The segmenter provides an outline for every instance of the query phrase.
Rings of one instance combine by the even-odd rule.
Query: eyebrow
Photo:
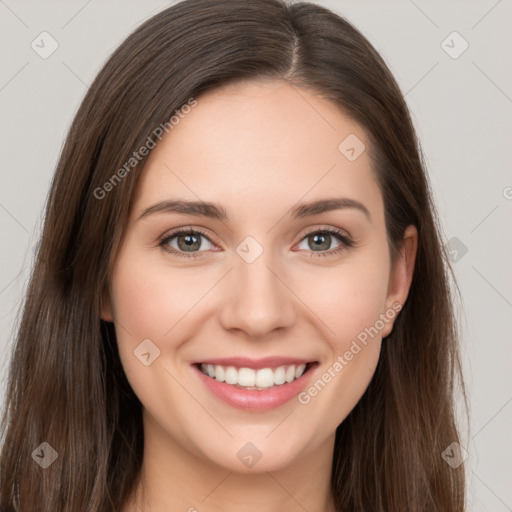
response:
[[[225,209],[221,206],[211,202],[176,200],[166,200],[157,203],[145,209],[139,217],[139,220],[150,215],[158,213],[177,213],[196,216],[203,216],[223,221],[228,219],[228,215]],[[309,203],[301,203],[292,208],[287,214],[293,219],[309,217],[331,211],[346,209],[354,209],[363,213],[371,223],[371,215],[368,209],[360,202],[356,200],[348,198],[331,198],[314,201]]]

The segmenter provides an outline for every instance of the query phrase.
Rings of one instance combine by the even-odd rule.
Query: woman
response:
[[[41,243],[27,294],[10,371],[1,460],[0,506],[2,510],[101,511],[171,510],[458,511],[464,510],[464,465],[448,464],[442,454],[457,441],[453,391],[460,367],[447,264],[418,143],[403,97],[387,66],[366,39],[346,21],[323,7],[307,3],[287,4],[279,0],[186,0],[157,14],[129,36],[106,63],[86,95],[69,132],[50,191]]]

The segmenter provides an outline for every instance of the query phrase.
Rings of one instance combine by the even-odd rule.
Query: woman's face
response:
[[[331,453],[335,430],[364,394],[377,364],[382,338],[388,335],[409,290],[417,234],[412,226],[406,232],[410,237],[394,268],[391,264],[385,229],[383,199],[372,173],[365,132],[328,101],[282,82],[229,85],[200,97],[150,155],[141,175],[126,234],[111,278],[110,297],[102,318],[114,321],[122,364],[131,386],[143,405],[145,436],[219,466],[238,472],[278,470],[320,452]]]

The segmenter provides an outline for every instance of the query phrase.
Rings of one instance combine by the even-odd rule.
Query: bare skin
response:
[[[335,511],[329,483],[336,429],[357,403],[370,382],[379,357],[382,340],[391,332],[397,311],[392,308],[404,304],[410,288],[417,247],[417,232],[413,225],[406,228],[402,253],[392,266],[386,236],[383,201],[366,150],[352,162],[337,147],[351,133],[367,145],[365,131],[325,99],[281,81],[229,85],[198,98],[198,103],[152,152],[142,173],[126,234],[117,259],[102,317],[115,323],[121,359],[130,384],[143,404],[145,447],[141,481],[123,512],[147,511],[220,512]],[[332,377],[324,388],[265,412],[243,410],[220,401],[203,383],[191,363],[216,357],[244,356],[256,359],[275,355],[297,357],[319,362],[310,375],[310,386],[327,373]],[[161,211],[141,215],[150,206],[172,199],[213,202],[225,209],[228,219]],[[288,212],[300,203],[343,197],[361,203],[368,213],[351,206],[305,217],[292,218]],[[181,255],[164,250],[158,241],[179,228],[202,231],[199,249],[184,251],[183,234],[164,242]],[[147,338],[161,351],[152,364],[146,367],[133,352]],[[262,455],[253,467],[245,466],[236,453],[250,441]],[[351,248],[329,233],[317,249],[311,236],[335,228],[354,242]],[[376,325],[379,331],[355,354],[353,342],[362,331]],[[250,251],[263,250],[250,264],[236,250],[250,235],[258,245],[242,246]],[[337,372],[333,365],[341,355],[346,363]]]

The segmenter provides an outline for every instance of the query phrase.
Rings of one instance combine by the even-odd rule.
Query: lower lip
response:
[[[219,381],[204,374],[197,366],[193,366],[202,381],[211,392],[224,402],[236,408],[253,411],[267,411],[278,407],[289,401],[300,393],[306,386],[317,364],[315,363],[299,378],[291,382],[263,390],[251,390],[239,388]]]

